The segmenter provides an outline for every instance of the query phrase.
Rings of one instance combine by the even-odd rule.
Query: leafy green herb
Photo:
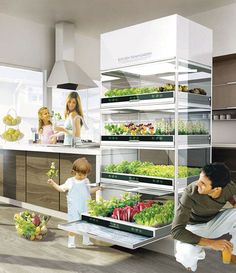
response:
[[[50,180],[51,179],[54,177],[57,177],[58,175],[58,171],[55,166],[55,162],[52,162],[50,168],[48,172],[46,173]]]
[[[104,169],[105,172],[118,173],[123,173],[141,175],[158,177],[173,178],[174,178],[174,165],[154,165],[153,163],[149,162],[134,161],[130,162],[127,161],[123,161],[119,164],[113,164],[107,165]],[[200,168],[195,168],[183,166],[179,166],[178,168],[178,172],[179,178],[184,178],[190,176],[196,176],[200,174],[201,170]]]
[[[174,135],[175,133],[175,121],[170,119],[164,120],[166,119],[162,119],[154,124],[150,123],[144,124],[125,123],[115,124],[108,124],[110,123],[105,124],[104,128],[108,131],[109,134],[114,135],[132,135],[132,132],[135,132],[135,135]],[[203,122],[197,121],[186,121],[180,120],[178,124],[178,133],[181,135],[199,135],[208,134],[208,131],[205,126]]]
[[[148,208],[146,208],[139,213],[134,216],[135,223],[138,224],[148,226],[154,226],[165,225],[170,223],[173,221],[174,213],[174,205],[173,201],[169,200],[162,205],[158,204],[155,204]]]
[[[105,92],[105,96],[108,97],[124,96],[128,95],[132,95],[145,94],[161,92],[168,91],[174,91],[175,89],[175,85],[173,84],[168,83],[164,85],[159,87],[145,87],[137,88],[139,87],[132,88],[116,89],[112,89]],[[178,88],[178,90],[184,92],[188,92],[188,87],[184,85],[179,85]]]
[[[115,208],[122,208],[126,206],[132,206],[138,203],[141,197],[141,195],[139,194],[131,195],[131,194],[126,192],[126,193],[123,194],[121,198],[118,198],[114,197],[108,200],[105,200],[101,198],[100,199],[99,201],[91,200],[89,200],[89,204],[88,205],[89,209],[89,213],[93,216],[110,216]]]

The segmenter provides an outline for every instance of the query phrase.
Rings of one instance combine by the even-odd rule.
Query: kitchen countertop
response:
[[[84,147],[74,148],[62,145],[50,145],[34,144],[6,143],[2,143],[4,144],[0,144],[0,149],[5,150],[29,151],[36,152],[58,153],[73,154],[97,155],[101,155],[101,151],[99,147],[89,147],[89,145],[84,145]]]
[[[102,154],[99,147],[89,147],[89,145],[84,145],[84,147],[73,148],[68,146],[60,145],[50,145],[34,144],[30,144],[10,143],[3,143],[5,144],[0,144],[0,149],[5,150],[14,150],[25,151],[46,152],[56,153],[77,154],[98,155]],[[236,143],[212,143],[212,147],[215,148],[236,148]]]
[[[212,143],[212,147],[215,148],[236,148],[236,143]]]

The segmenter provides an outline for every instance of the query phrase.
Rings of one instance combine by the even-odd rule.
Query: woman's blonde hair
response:
[[[76,113],[82,117],[83,119],[83,112],[82,105],[80,97],[78,93],[73,91],[74,92],[69,93],[69,94],[66,99],[66,107],[64,115],[65,115],[65,120],[69,115],[68,103],[71,99],[75,99],[76,103],[75,109]],[[81,123],[81,127],[83,124],[82,119],[80,119]]]
[[[91,165],[85,157],[81,158],[80,158],[74,161],[72,165],[72,172],[81,174],[86,175],[90,173],[91,171]]]
[[[42,128],[43,130],[44,123],[42,117],[42,113],[44,110],[48,110],[48,111],[50,110],[46,107],[41,107],[38,111],[38,133]],[[52,122],[49,120],[48,124],[52,125]]]

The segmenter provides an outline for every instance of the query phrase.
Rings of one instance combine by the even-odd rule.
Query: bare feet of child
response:
[[[68,248],[76,248],[75,241],[75,236],[68,236]]]

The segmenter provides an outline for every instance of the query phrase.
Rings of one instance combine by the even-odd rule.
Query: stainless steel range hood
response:
[[[61,22],[56,24],[56,46],[55,53],[56,61],[54,65],[50,75],[48,79],[47,86],[50,87],[54,87],[58,88],[74,90],[79,89],[83,89],[97,87],[97,86],[81,68],[76,64],[75,59],[75,29],[74,24],[66,22]]]

